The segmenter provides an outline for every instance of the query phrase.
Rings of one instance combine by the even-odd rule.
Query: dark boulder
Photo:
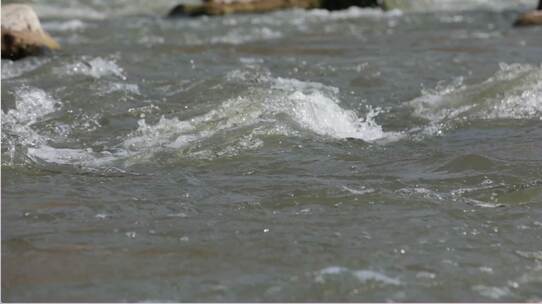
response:
[[[211,16],[224,15],[238,13],[263,13],[278,10],[298,8],[305,9],[309,9],[322,8],[330,10],[336,10],[345,9],[352,6],[369,7],[378,6],[378,0],[207,0],[199,5],[195,5],[181,4],[176,6],[168,13],[168,17],[189,17],[205,15]]]
[[[322,0],[321,3],[321,8],[323,8],[329,10],[339,10],[346,9],[353,6],[364,7],[378,7],[379,5],[378,1],[376,0]]]

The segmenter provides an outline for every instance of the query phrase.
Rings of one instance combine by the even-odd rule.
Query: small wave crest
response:
[[[25,60],[14,61],[8,60],[1,60],[1,80],[9,79],[21,76],[38,68],[43,65],[49,61],[49,59],[42,57],[37,57],[33,58],[28,58]]]
[[[100,78],[108,76],[114,76],[124,80],[126,79],[123,69],[112,59],[104,59],[100,57],[90,59],[84,58],[80,61],[64,66],[60,72],[61,74],[72,75],[84,75],[89,76],[95,78]]]
[[[370,270],[351,270],[347,268],[343,267],[335,266],[331,266],[321,270],[316,273],[315,281],[318,283],[325,283],[326,281],[338,276],[351,276],[358,280],[361,283],[374,282],[379,283],[385,285],[400,285],[401,281],[396,278],[392,278],[388,276],[378,272]]]
[[[78,31],[86,28],[88,25],[84,22],[78,19],[72,19],[74,20],[62,21],[55,21],[45,22],[43,23],[43,27],[48,31],[57,31],[61,32],[74,31]]]
[[[25,155],[17,152],[22,148],[44,145],[47,141],[47,138],[41,135],[31,127],[45,116],[55,111],[60,105],[60,103],[44,91],[38,88],[23,86],[15,91],[15,108],[1,113],[2,127],[2,151],[5,147],[9,152],[7,159],[7,163],[13,163],[17,155]]]
[[[542,114],[542,66],[535,66],[523,64],[515,64],[509,65],[503,63],[494,75],[482,83],[470,85],[465,84],[463,78],[457,78],[451,84],[438,86],[431,90],[422,90],[421,96],[409,102],[415,116],[428,120],[430,124],[424,129],[428,133],[440,133],[444,129],[456,126],[466,121],[481,120],[510,119],[540,119]]]
[[[31,158],[53,163],[92,166],[100,166],[107,163],[124,160],[126,164],[144,161],[161,152],[172,153],[183,158],[201,158],[208,159],[225,156],[230,156],[261,147],[266,136],[316,136],[324,140],[333,139],[354,138],[369,142],[376,142],[397,139],[401,134],[386,131],[374,120],[381,110],[368,107],[365,115],[360,116],[354,111],[342,108],[338,99],[339,89],[319,83],[273,77],[268,73],[240,71],[236,70],[225,76],[229,83],[253,81],[253,85],[239,96],[227,99],[207,113],[182,120],[177,117],[143,117],[138,122],[137,128],[127,134],[124,140],[100,152],[95,152],[88,148],[53,148],[63,145],[34,131],[30,126],[42,116],[55,110],[55,100],[39,89],[25,89],[17,92],[17,108],[3,115],[3,123],[9,125],[8,129],[15,130],[19,127],[28,134],[20,137],[36,139],[38,143],[26,146],[26,155]],[[97,59],[90,62],[100,65],[105,61]],[[84,73],[94,73],[92,68],[86,67]]]
[[[398,133],[383,131],[382,127],[375,122],[374,118],[380,113],[378,109],[369,108],[365,117],[359,117],[354,111],[342,109],[337,98],[338,89],[318,83],[305,82],[294,79],[276,78],[259,75],[257,76],[237,70],[226,76],[231,81],[245,81],[250,80],[259,82],[260,87],[252,89],[246,96],[235,97],[224,102],[218,107],[203,115],[186,120],[161,117],[157,123],[151,125],[145,120],[140,120],[138,129],[130,134],[123,144],[126,149],[133,151],[153,151],[157,149],[192,149],[194,142],[213,141],[218,145],[216,136],[224,143],[233,144],[227,140],[230,136],[236,138],[236,145],[248,148],[260,147],[262,142],[253,138],[270,135],[296,136],[302,131],[334,139],[354,138],[369,142],[384,140],[391,140],[401,137]],[[244,141],[243,145],[238,141]]]
[[[383,11],[382,9],[370,8],[362,8],[353,6],[343,10],[331,11],[323,9],[319,9],[309,10],[305,12],[305,15],[312,18],[326,19],[329,20],[343,20],[347,19],[368,18],[385,18],[398,17],[404,15],[400,10],[394,9],[387,11]]]

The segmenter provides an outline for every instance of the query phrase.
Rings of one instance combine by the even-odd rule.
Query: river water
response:
[[[161,18],[176,1],[36,1],[44,28],[64,46],[61,52],[14,62],[2,60],[2,301],[542,301],[542,28],[512,29],[512,21],[526,5],[424,13],[352,8],[340,12],[290,10],[270,14],[170,20]]]

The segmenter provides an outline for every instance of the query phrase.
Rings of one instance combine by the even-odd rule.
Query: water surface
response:
[[[514,29],[510,26],[522,7],[417,13],[352,8],[338,12],[292,10],[263,15],[167,20],[161,17],[172,3],[138,8],[122,2],[70,1],[59,11],[57,2],[36,2],[44,26],[64,47],[60,53],[13,62],[2,60],[2,296],[7,301],[542,301],[542,51],[541,28]]]

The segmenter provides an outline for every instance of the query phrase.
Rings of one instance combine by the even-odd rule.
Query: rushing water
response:
[[[542,301],[542,28],[513,29],[511,23],[523,7],[418,13],[356,9],[338,12],[292,10],[268,14],[169,20],[161,17],[176,1],[80,1],[35,2],[44,26],[63,46],[62,52],[15,62],[2,61],[2,299],[13,301],[535,301]]]

